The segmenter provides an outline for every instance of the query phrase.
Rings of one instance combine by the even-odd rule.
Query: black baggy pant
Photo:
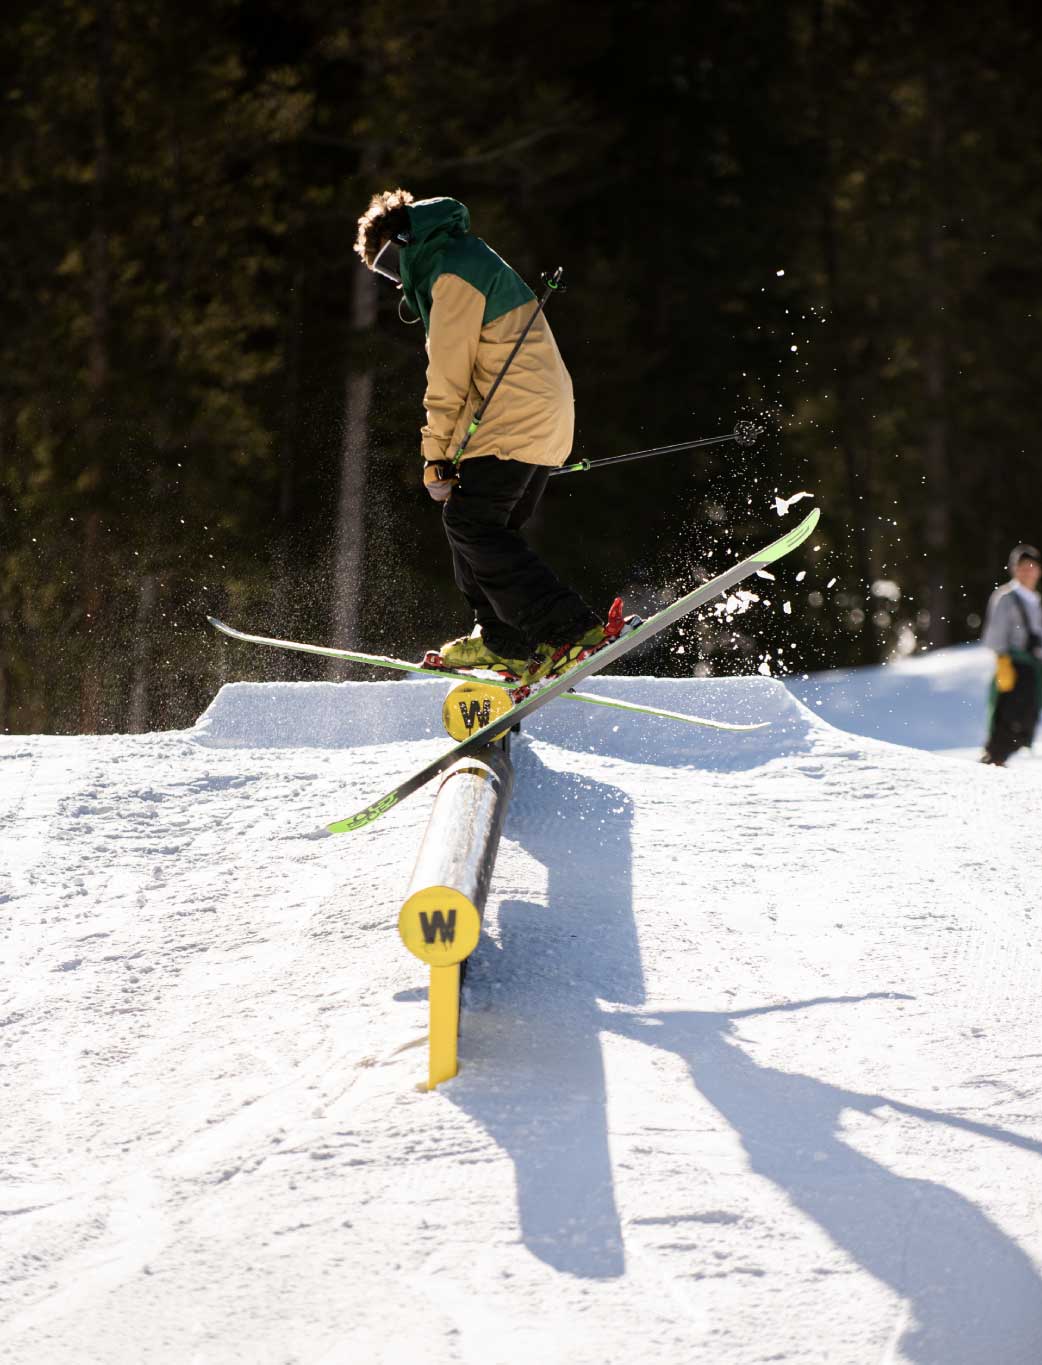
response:
[[[1032,745],[1039,714],[1036,666],[1017,662],[1015,687],[1009,692],[996,694],[992,711],[990,730],[984,751],[986,760],[994,764],[1004,764],[1014,751]]]
[[[488,646],[507,657],[526,657],[538,643],[568,643],[596,623],[598,618],[578,594],[562,583],[519,534],[535,510],[545,490],[550,471],[547,467],[489,456],[464,460],[459,467],[459,481],[443,508],[443,523],[451,550],[456,583],[470,604]]]

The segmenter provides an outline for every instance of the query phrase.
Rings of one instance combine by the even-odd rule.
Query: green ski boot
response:
[[[444,644],[440,650],[429,652],[424,661],[428,667],[440,667],[457,671],[486,669],[521,677],[530,661],[526,658],[512,658],[498,653],[487,645],[480,628],[476,628],[471,635],[457,638]]]
[[[596,622],[588,627],[572,641],[565,643],[546,643],[539,645],[521,678],[522,686],[529,687],[545,679],[566,673],[584,659],[620,636],[638,628],[643,623],[639,616],[624,617],[622,598],[617,598],[611,603],[606,623]]]
[[[522,676],[522,682],[529,686],[551,676],[559,676],[569,670],[611,638],[603,624],[597,623],[571,643],[560,645],[545,643],[538,646]]]

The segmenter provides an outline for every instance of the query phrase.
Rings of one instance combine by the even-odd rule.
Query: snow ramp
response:
[[[552,703],[524,722],[524,735],[574,751],[585,751],[628,760],[725,770],[753,767],[771,760],[806,752],[819,737],[832,729],[776,681],[765,678],[685,679],[615,677],[593,679],[581,689],[591,694],[726,722],[768,725],[762,730],[740,734],[689,726],[663,718],[630,714],[569,699]],[[440,721],[441,702],[451,685],[442,679],[354,683],[236,683],[225,685],[195,726],[192,737],[205,746],[229,748],[350,748],[362,745],[403,744],[444,737]]]
[[[978,644],[966,644],[916,654],[884,665],[820,672],[803,679],[788,679],[786,685],[798,697],[834,725],[856,733],[925,750],[980,750],[985,736],[988,689],[995,667],[995,653]]]

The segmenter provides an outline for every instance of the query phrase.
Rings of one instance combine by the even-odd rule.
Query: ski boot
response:
[[[562,675],[603,647],[642,624],[641,618],[634,616],[624,618],[622,598],[616,598],[612,603],[606,623],[596,623],[572,642],[558,645],[552,643],[542,644],[538,647],[521,676],[522,687],[529,690],[534,684],[549,678]]]
[[[514,658],[498,653],[486,643],[479,626],[471,634],[448,642],[436,651],[428,651],[423,660],[423,667],[435,670],[464,671],[486,670],[495,672],[508,679],[520,678],[529,662],[523,658]]]

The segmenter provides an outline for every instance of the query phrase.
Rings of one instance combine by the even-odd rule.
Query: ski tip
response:
[[[334,822],[326,826],[324,833],[334,835],[349,832],[365,827],[378,817],[369,815],[364,811],[345,819]]]
[[[795,529],[799,539],[800,544],[804,541],[813,533],[819,522],[821,513],[819,508],[815,507],[808,514],[801,524]]]
[[[400,796],[398,792],[393,792],[353,815],[342,820],[331,823],[325,827],[330,834],[338,834],[352,831],[366,827],[399,802]]]
[[[805,542],[813,532],[820,518],[820,508],[813,508],[803,519],[764,549],[759,555],[751,556],[755,560],[759,560],[763,563],[771,563],[787,554]]]
[[[804,538],[811,533],[816,526],[820,518],[820,508],[814,507],[788,533],[789,537],[797,537]]]

